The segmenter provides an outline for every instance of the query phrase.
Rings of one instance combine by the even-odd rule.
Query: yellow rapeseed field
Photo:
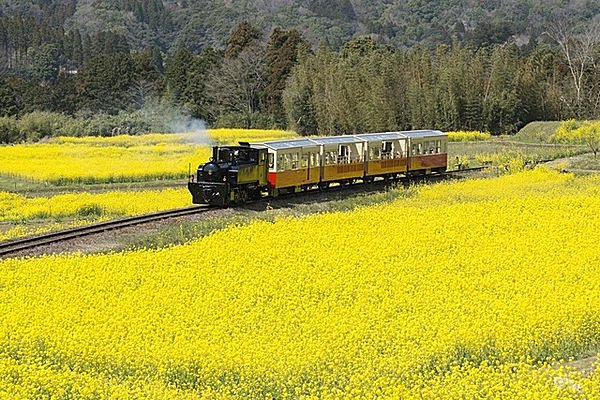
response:
[[[14,193],[0,192],[0,241],[26,235],[42,233],[54,230],[102,221],[112,218],[135,215],[156,211],[183,207],[191,205],[191,198],[187,189],[183,187],[179,189],[112,191],[100,193],[89,193],[85,192],[61,194],[47,197],[38,197],[30,198]]]
[[[138,398],[159,399],[238,398],[413,398],[429,399],[488,398],[592,399],[600,397],[600,373],[584,377],[578,372],[552,366],[566,359],[597,352],[600,345],[600,177],[578,178],[541,169],[493,179],[441,184],[421,188],[415,196],[357,210],[233,226],[188,244],[161,249],[102,255],[69,255],[0,261],[0,398]]]
[[[489,132],[473,131],[451,131],[447,132],[448,136],[448,140],[452,142],[460,142],[479,141],[483,141],[491,139],[491,135]]]
[[[178,178],[186,178],[190,167],[193,171],[198,164],[206,161],[210,155],[210,145],[214,143],[234,143],[238,141],[250,141],[267,140],[295,136],[294,132],[269,130],[218,129],[206,133],[188,134],[153,134],[136,136],[124,135],[112,137],[59,137],[51,140],[47,143],[25,144],[10,146],[0,146],[0,174],[9,175],[46,182],[53,184],[123,182]]]

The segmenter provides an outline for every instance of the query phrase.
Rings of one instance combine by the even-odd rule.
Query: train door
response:
[[[258,152],[259,177],[259,180],[260,184],[266,184],[267,180],[268,173],[267,160],[268,155],[268,151],[265,147],[265,149],[259,149]]]

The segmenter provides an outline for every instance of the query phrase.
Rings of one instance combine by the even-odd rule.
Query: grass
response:
[[[71,182],[61,186],[56,186],[37,180],[11,175],[0,174],[0,192],[11,192],[21,194],[30,197],[47,196],[65,193],[82,192],[88,192],[97,193],[118,190],[153,189],[181,187],[186,185],[187,179],[157,179],[149,181],[145,181],[102,183],[91,183]]]
[[[457,157],[462,164],[467,163],[470,167],[478,166],[483,164],[482,160],[489,159],[493,164],[495,159],[504,155],[513,155],[518,154],[530,162],[537,162],[543,160],[549,160],[567,157],[579,154],[585,153],[589,150],[584,146],[571,145],[567,146],[563,145],[554,145],[523,143],[511,140],[512,137],[500,137],[482,142],[452,142],[448,143],[448,160],[449,168],[453,169],[456,163]]]
[[[587,153],[571,160],[567,162],[567,166],[569,169],[582,170],[600,171],[600,156],[594,157],[592,153]]]
[[[550,138],[556,131],[560,125],[561,121],[536,121],[528,124],[524,127],[514,136],[514,140],[520,141],[526,143],[550,143]]]

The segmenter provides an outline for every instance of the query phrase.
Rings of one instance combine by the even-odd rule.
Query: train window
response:
[[[269,168],[273,168],[274,166],[274,154],[272,153],[268,153],[268,164]]]
[[[296,170],[298,169],[299,161],[299,154],[297,153],[293,153],[291,156],[291,169]]]
[[[282,171],[284,170],[283,155],[279,154],[277,158],[277,165],[278,171]]]
[[[315,160],[315,153],[310,153],[309,162],[310,167],[314,167],[316,163]]]
[[[438,154],[441,153],[441,140],[437,140],[436,143],[436,151]]]
[[[393,158],[393,143],[390,141],[383,141],[382,144],[382,158],[384,159],[388,159]]]
[[[416,154],[417,148],[416,144],[412,144],[412,148],[411,153],[412,155]]]
[[[340,145],[339,150],[339,163],[347,163],[349,160],[349,149],[347,145]]]
[[[291,163],[291,159],[290,154],[284,154],[283,158],[284,170],[290,170]]]
[[[422,154],[422,150],[423,148],[422,143],[418,143],[417,146],[417,154]]]
[[[309,159],[309,154],[302,154],[300,166],[302,168],[306,168],[308,167]]]

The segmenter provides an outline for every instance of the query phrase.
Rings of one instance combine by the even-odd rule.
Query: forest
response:
[[[536,1],[481,2],[466,11],[467,2],[370,2],[335,1],[326,7],[318,1],[238,3],[238,9],[248,11],[253,18],[236,14],[222,2],[175,2],[157,0],[53,1],[39,0],[32,2],[8,1],[0,2],[0,142],[35,140],[59,131],[82,135],[104,135],[169,130],[155,110],[201,119],[209,126],[293,129],[302,134],[334,134],[418,128],[486,130],[494,134],[513,133],[532,120],[597,119],[600,109],[600,53],[599,6],[594,2],[563,2],[551,12]]]

